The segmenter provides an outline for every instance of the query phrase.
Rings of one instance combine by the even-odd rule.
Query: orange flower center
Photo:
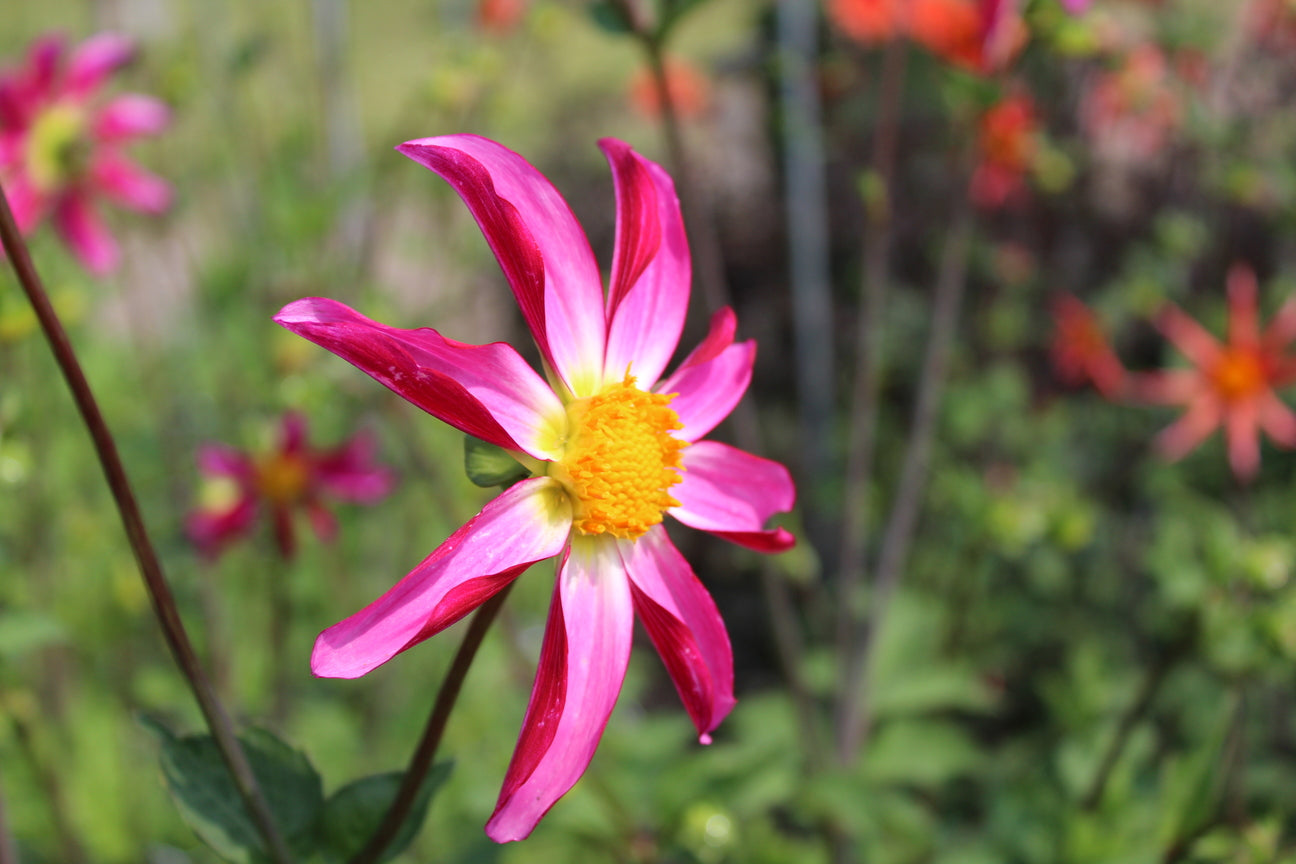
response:
[[[310,473],[307,463],[298,456],[286,454],[276,454],[258,463],[256,471],[256,486],[261,495],[270,502],[281,505],[291,504],[303,498],[308,486]]]
[[[675,394],[654,394],[637,389],[634,377],[627,375],[625,381],[610,385],[593,397],[575,400],[566,407],[572,432],[564,457],[550,468],[550,474],[564,484],[573,502],[573,526],[579,533],[590,535],[607,534],[632,540],[662,521],[664,511],[679,504],[669,493],[669,489],[681,481],[680,451],[688,444],[671,433],[683,428],[675,411],[668,406]]]
[[[1255,395],[1267,386],[1267,378],[1264,366],[1259,355],[1253,350],[1232,348],[1225,351],[1211,371],[1210,376],[1218,394],[1227,401],[1234,401]]]

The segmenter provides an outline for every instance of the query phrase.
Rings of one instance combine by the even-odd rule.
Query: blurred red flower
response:
[[[1001,69],[1010,63],[1024,44],[1027,35],[1015,0],[830,0],[828,13],[835,26],[852,39],[865,45],[872,45],[905,34],[945,61],[970,71],[984,73]]]
[[[978,152],[979,160],[971,181],[971,196],[977,205],[986,208],[1001,207],[1025,189],[1024,179],[1031,166],[1036,154],[1037,123],[1033,104],[1029,96],[1019,94],[1006,97],[986,111],[980,119],[978,126]]]
[[[1296,336],[1296,298],[1287,301],[1263,332],[1258,326],[1256,278],[1251,268],[1240,264],[1230,269],[1227,282],[1229,317],[1227,341],[1221,343],[1175,305],[1169,303],[1157,320],[1158,329],[1194,364],[1192,369],[1163,370],[1141,376],[1132,390],[1134,396],[1148,402],[1186,405],[1185,415],[1161,433],[1156,445],[1168,459],[1177,460],[1195,448],[1218,427],[1224,428],[1230,464],[1237,478],[1252,479],[1260,465],[1259,432],[1263,429],[1274,442],[1286,448],[1296,446],[1296,414],[1276,396],[1275,389],[1296,381],[1296,359],[1287,354],[1287,346]]]
[[[1117,399],[1125,389],[1126,371],[1113,350],[1097,317],[1084,303],[1068,292],[1056,295],[1053,304],[1054,332],[1051,355],[1056,375],[1066,384],[1077,387],[1091,382],[1101,394],[1109,399]]]
[[[87,270],[99,275],[114,269],[119,257],[118,246],[96,212],[96,202],[103,198],[133,210],[156,213],[166,210],[172,197],[169,185],[126,158],[122,151],[134,139],[159,133],[169,124],[170,111],[160,100],[137,94],[124,94],[105,100],[101,95],[109,76],[133,57],[133,44],[123,36],[106,32],[84,41],[67,55],[62,38],[47,35],[31,47],[25,65],[0,73],[0,182],[21,232],[28,233],[48,214],[56,230]]]
[[[513,31],[524,17],[530,0],[479,0],[476,7],[476,22],[479,29],[485,32],[500,35],[505,35]]]
[[[318,538],[327,543],[336,535],[336,520],[324,504],[324,499],[374,505],[389,493],[395,479],[389,470],[374,463],[374,441],[362,432],[334,449],[316,450],[308,446],[306,421],[300,414],[290,412],[283,417],[277,447],[263,454],[250,455],[219,444],[206,444],[198,453],[199,471],[209,479],[204,502],[186,518],[186,532],[203,557],[215,559],[235,540],[253,531],[259,515],[269,518],[279,550],[287,560],[296,552],[295,512],[304,510]]]

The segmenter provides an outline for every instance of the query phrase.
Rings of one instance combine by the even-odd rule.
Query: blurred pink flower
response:
[[[1110,345],[1098,319],[1086,305],[1069,293],[1061,293],[1055,298],[1053,306],[1054,334],[1051,350],[1053,364],[1058,376],[1064,383],[1074,386],[1090,383],[1106,398],[1115,399],[1123,394],[1126,377],[1126,372]]]
[[[67,55],[62,38],[47,35],[32,46],[25,65],[0,74],[0,182],[21,231],[28,233],[48,214],[56,230],[89,272],[102,275],[117,266],[119,248],[96,212],[96,200],[102,198],[135,210],[157,214],[168,207],[171,197],[170,185],[130,161],[122,151],[135,138],[160,133],[169,122],[170,110],[156,98],[126,93],[106,100],[101,94],[109,76],[132,57],[134,48],[124,36],[104,32],[85,41]]]
[[[1163,51],[1153,44],[1144,44],[1130,52],[1117,69],[1099,74],[1091,84],[1081,103],[1081,123],[1097,154],[1106,160],[1126,164],[1148,163],[1164,151],[1180,121],[1182,101],[1174,88],[1175,83]]]
[[[315,450],[308,445],[306,421],[300,414],[290,412],[283,417],[276,448],[261,455],[251,455],[220,445],[208,444],[198,454],[199,470],[209,478],[208,499],[187,517],[185,531],[203,556],[214,559],[232,542],[254,530],[258,517],[269,518],[277,545],[284,557],[291,560],[296,550],[295,513],[303,510],[317,536],[327,543],[336,535],[337,521],[323,503],[326,498],[362,504],[375,504],[390,492],[394,479],[390,471],[374,463],[372,438],[362,433],[334,449]]]
[[[1175,461],[1195,448],[1218,427],[1224,428],[1231,467],[1238,479],[1252,479],[1260,465],[1259,432],[1263,429],[1275,443],[1288,448],[1296,446],[1296,415],[1273,391],[1296,380],[1296,360],[1285,352],[1296,333],[1296,299],[1287,301],[1263,333],[1258,326],[1256,277],[1249,267],[1238,264],[1228,274],[1229,323],[1227,341],[1221,343],[1175,305],[1169,304],[1156,322],[1159,329],[1194,364],[1192,369],[1165,370],[1140,376],[1132,385],[1132,396],[1149,402],[1186,405],[1185,415],[1161,433],[1156,444],[1166,457]]]
[[[430,329],[402,330],[380,324],[331,299],[309,298],[288,304],[276,321],[349,361],[412,403],[458,429],[506,450],[532,473],[499,495],[380,599],[319,635],[311,662],[316,675],[356,678],[454,623],[540,560],[557,558],[557,577],[532,697],[487,835],[500,842],[524,838],[587,768],[620,692],[629,657],[636,613],[660,654],[703,743],[733,705],[733,654],[715,604],[661,525],[664,515],[761,552],[783,551],[795,543],[787,530],[763,528],[770,515],[792,508],[795,488],[783,465],[702,438],[732,411],[749,384],[755,351],[752,341],[734,343],[735,317],[727,308],[714,315],[709,334],[670,377],[661,377],[682,333],[692,269],[675,187],[665,171],[616,139],[599,142],[612,168],[617,210],[616,241],[607,293],[584,231],[557,190],[526,160],[498,143],[476,136],[456,135],[407,142],[396,149],[447,179],[471,210],[504,271],[541,354],[547,384],[509,344],[466,345]]]

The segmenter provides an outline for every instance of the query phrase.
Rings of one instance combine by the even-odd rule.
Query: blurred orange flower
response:
[[[835,26],[849,37],[865,45],[873,45],[899,35],[907,35],[945,61],[970,71],[984,73],[1000,69],[1010,63],[1024,44],[1027,34],[1015,2],[1011,0],[830,0],[828,14]]]
[[[1054,368],[1060,380],[1069,385],[1077,387],[1091,382],[1101,394],[1109,399],[1116,399],[1125,388],[1126,372],[1109,343],[1100,322],[1092,310],[1072,294],[1063,293],[1056,296],[1053,303],[1054,331],[1051,353]]]
[[[1296,414],[1276,396],[1275,389],[1296,381],[1296,359],[1287,354],[1287,346],[1296,336],[1296,298],[1287,301],[1263,332],[1258,326],[1256,277],[1249,267],[1239,264],[1230,269],[1227,282],[1229,317],[1227,340],[1222,343],[1176,306],[1169,304],[1157,320],[1158,329],[1194,364],[1192,369],[1163,370],[1140,377],[1133,395],[1148,402],[1186,405],[1183,416],[1160,434],[1156,445],[1167,458],[1177,460],[1194,449],[1218,427],[1223,427],[1232,471],[1243,481],[1254,477],[1260,465],[1259,432],[1263,429],[1275,443],[1287,448],[1296,446]]]
[[[687,61],[669,58],[665,63],[665,72],[668,91],[677,116],[686,119],[701,116],[710,104],[711,88],[709,79],[697,66]],[[661,113],[661,101],[656,79],[649,69],[641,67],[631,79],[629,87],[629,100],[632,107],[641,114],[651,119],[659,117]]]
[[[479,0],[476,9],[476,21],[478,28],[482,31],[499,35],[504,35],[513,31],[521,21],[527,10],[529,0]]]

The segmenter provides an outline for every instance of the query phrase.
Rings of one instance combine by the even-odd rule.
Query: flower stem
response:
[[[9,828],[7,821],[2,788],[0,790],[0,864],[19,864],[19,860],[16,842]]]
[[[973,218],[970,199],[965,195],[960,198],[953,224],[945,245],[933,303],[932,324],[918,386],[914,415],[905,449],[896,496],[883,535],[868,612],[860,643],[844,661],[851,665],[853,673],[844,701],[840,751],[847,765],[868,741],[871,725],[872,654],[891,599],[903,573],[925,491],[928,463],[954,335],[964,292]]]
[[[900,117],[899,107],[904,84],[907,50],[904,39],[892,39],[884,52],[879,89],[879,105],[870,172],[876,188],[865,202],[866,230],[862,245],[862,299],[856,327],[856,360],[849,419],[849,442],[838,567],[836,651],[841,670],[836,725],[838,758],[845,764],[852,754],[853,703],[859,697],[853,681],[859,677],[850,660],[859,627],[856,596],[866,565],[869,508],[879,403],[881,355],[881,321],[887,290],[893,219],[893,188]]]
[[[167,644],[190,687],[248,812],[276,864],[291,864],[292,857],[274,823],[273,818],[237,739],[230,720],[199,663],[144,523],[112,436],[104,420],[72,346],[50,302],[13,217],[4,192],[0,188],[0,240],[15,273],[32,306],[91,437]]]
[[[474,616],[437,694],[422,737],[410,761],[399,789],[382,822],[362,849],[348,864],[375,864],[406,820],[431,767],[450,714],[477,651],[514,583],[510,582],[480,607]]]

